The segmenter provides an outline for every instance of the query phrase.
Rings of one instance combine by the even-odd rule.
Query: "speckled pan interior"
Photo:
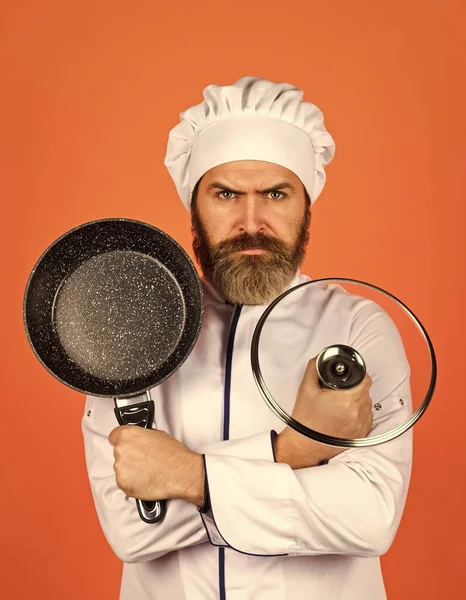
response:
[[[192,261],[179,244],[164,232],[148,224],[127,219],[105,219],[84,224],[64,234],[45,251],[33,269],[26,288],[24,303],[24,322],[30,344],[42,364],[58,379],[70,387],[91,395],[120,398],[137,395],[162,382],[180,367],[191,351],[199,335],[203,312],[202,291],[198,275]]]

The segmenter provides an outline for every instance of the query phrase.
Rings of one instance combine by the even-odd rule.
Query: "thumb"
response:
[[[119,426],[117,427],[111,431],[108,437],[109,442],[113,445],[115,445],[118,441],[121,434],[121,431],[127,426]]]
[[[318,380],[318,376],[316,364],[317,362],[317,356],[314,357],[308,361],[305,372],[305,378],[310,382],[317,384]]]

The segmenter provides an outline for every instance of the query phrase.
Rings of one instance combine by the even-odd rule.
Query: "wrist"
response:
[[[204,496],[205,484],[204,486],[205,475],[204,462],[201,454],[195,452],[191,452],[191,455],[185,463],[185,474],[182,487],[182,491],[179,497],[201,508],[204,503]]]
[[[329,447],[310,439],[288,427],[274,438],[274,450],[276,462],[288,464],[293,469],[297,469],[315,466],[319,465],[323,461],[328,459],[335,455]]]

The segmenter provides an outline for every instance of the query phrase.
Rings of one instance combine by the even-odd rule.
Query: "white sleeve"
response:
[[[86,463],[90,484],[98,518],[104,534],[113,551],[124,562],[142,562],[155,559],[173,550],[206,542],[207,538],[197,507],[182,500],[174,499],[167,502],[167,511],[165,517],[161,522],[152,524],[145,523],[139,516],[134,498],[126,496],[117,486],[113,467],[114,463],[113,448],[108,439],[108,435],[118,424],[112,406],[112,401],[107,398],[99,398],[87,396],[84,416],[82,422]]]
[[[211,444],[200,449],[204,459],[205,475],[205,497],[207,497],[207,506],[205,506],[205,510],[201,510],[201,515],[209,540],[212,545],[224,547],[230,546],[225,540],[217,527],[213,513],[211,501],[207,462],[215,456],[220,457],[219,465],[221,465],[223,457],[230,458],[239,459],[241,464],[248,462],[252,462],[256,470],[262,463],[274,463],[275,459],[273,448],[273,439],[277,434],[273,431],[266,431],[244,438],[223,441]],[[251,500],[248,496],[245,501],[250,502]],[[221,486],[221,478],[219,481]]]
[[[153,560],[169,552],[185,547],[208,542],[208,536],[197,507],[183,500],[173,499],[167,501],[167,511],[164,519],[160,523],[148,524],[140,519],[134,498],[126,496],[117,486],[113,467],[114,461],[113,448],[108,439],[108,434],[118,426],[111,399],[87,396],[82,424],[86,463],[91,490],[98,518],[105,537],[115,554],[124,562],[143,562]],[[235,442],[222,442],[205,447],[213,454],[221,453],[230,448],[230,453],[236,451],[242,457],[261,457],[265,444],[254,439],[246,439]],[[270,432],[267,432],[268,452],[271,456]],[[264,438],[264,433],[257,437]]]
[[[394,539],[402,514],[407,494],[411,470],[412,450],[412,430],[393,440],[378,446],[346,450],[327,464],[293,471],[288,465],[275,463],[264,437],[262,441],[264,452],[261,458],[244,458],[226,451],[224,456],[204,453],[210,500],[210,510],[204,521],[212,543],[228,546],[244,553],[263,556],[337,554],[366,557],[379,556],[386,552]],[[391,429],[412,414],[409,378],[409,366],[399,334],[392,322],[384,312],[371,310],[356,316],[353,323],[351,345],[363,355],[373,382],[371,398],[382,405],[381,413],[375,413],[372,435]],[[237,451],[244,441],[236,440]]]

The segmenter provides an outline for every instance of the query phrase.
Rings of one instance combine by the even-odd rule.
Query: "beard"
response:
[[[306,207],[303,219],[296,229],[295,241],[290,246],[277,238],[260,233],[252,234],[244,233],[233,238],[214,244],[210,243],[207,233],[198,213],[195,203],[193,203],[191,217],[194,253],[205,277],[211,281],[224,296],[227,301],[233,304],[262,305],[270,303],[287,288],[304,259],[309,239],[309,227],[311,220],[310,208]],[[265,253],[257,255],[238,255],[239,251],[252,249],[264,249]]]

